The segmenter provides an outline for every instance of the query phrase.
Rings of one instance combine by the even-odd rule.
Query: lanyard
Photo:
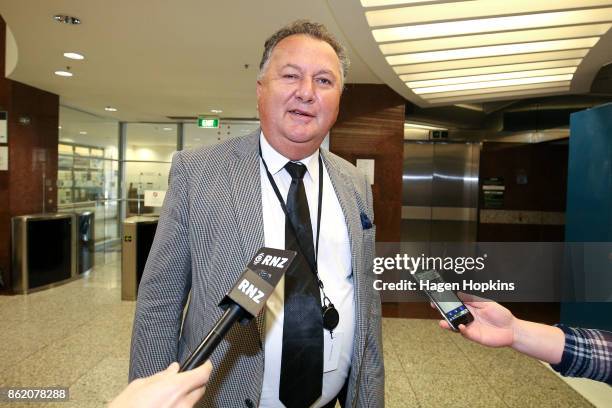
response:
[[[320,151],[318,158],[319,164],[319,182],[318,201],[317,228],[314,259],[314,264],[313,266],[307,258],[307,262],[316,279],[323,296],[323,304],[322,311],[323,327],[330,332],[330,335],[333,339],[333,330],[337,327],[339,320],[339,314],[331,301],[325,293],[323,283],[318,275],[318,269],[317,265],[319,240],[322,205],[323,179],[323,166]],[[298,246],[302,253],[304,253],[301,243],[298,238],[296,231],[296,227],[292,224],[286,205],[262,155],[261,144],[259,146],[259,153],[269,181],[286,216],[286,223],[288,220]]]
[[[320,228],[322,205],[323,179],[323,166],[320,152],[318,157],[319,165],[319,189],[318,194],[317,229],[315,247],[315,256],[314,265],[310,264],[310,260],[307,260],[312,272],[316,277],[320,288],[323,289],[323,284],[318,275],[318,269],[317,265]],[[288,220],[297,243],[303,253],[305,253],[298,238],[295,227],[292,223],[289,216],[288,210],[280,192],[272,176],[262,155],[261,144],[259,146],[259,153],[269,181]]]

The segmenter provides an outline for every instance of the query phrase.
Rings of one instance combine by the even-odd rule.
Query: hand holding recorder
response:
[[[475,319],[473,323],[466,325],[459,325],[458,329],[465,338],[485,346],[496,347],[508,346],[529,356],[554,364],[560,363],[565,341],[564,333],[560,328],[523,320],[517,318],[506,308],[496,302],[463,293],[458,293],[459,298],[466,304]],[[440,321],[440,327],[449,329],[448,322]]]
[[[479,298],[475,296],[459,292],[458,297],[468,308],[471,313],[475,318],[473,323],[468,325],[461,324],[457,327],[463,336],[470,340],[486,346],[495,347],[512,346],[514,339],[513,327],[516,319],[509,310],[495,302]],[[441,328],[450,329],[449,324],[445,321],[439,321]]]
[[[459,326],[464,326],[470,324],[474,319],[470,311],[452,290],[438,290],[446,284],[440,275],[436,270],[416,271],[412,276],[423,292],[427,295],[431,302],[432,307],[438,310],[445,320],[446,327],[455,331],[459,331]]]
[[[564,376],[581,377],[603,382],[612,386],[612,332],[594,329],[574,328],[561,325],[553,326],[518,319],[508,309],[493,301],[462,293],[458,293],[459,298],[464,302],[474,317],[474,321],[468,325],[459,324],[458,329],[465,338],[485,346],[496,347],[508,346],[526,355],[549,363],[553,369]],[[452,329],[446,320],[438,322],[442,328]]]

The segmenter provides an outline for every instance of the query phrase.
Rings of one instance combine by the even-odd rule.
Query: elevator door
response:
[[[480,143],[424,142],[405,141],[404,146],[402,216],[402,242],[469,242],[476,241],[478,193],[478,172],[480,149]]]

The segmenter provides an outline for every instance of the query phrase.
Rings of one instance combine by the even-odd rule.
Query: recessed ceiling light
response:
[[[415,94],[421,94],[436,93],[456,91],[471,90],[487,88],[493,88],[509,86],[532,84],[550,82],[571,81],[573,74],[566,74],[562,75],[554,75],[525,78],[518,78],[493,81],[486,81],[470,83],[466,83],[449,85],[435,86],[419,88],[414,89]]]
[[[171,131],[174,129],[170,127],[164,127],[163,130],[166,131]]]
[[[223,111],[219,109],[213,109],[209,110],[213,113],[219,114],[217,113],[222,113]]]
[[[455,104],[454,106],[461,108],[462,108],[475,111],[483,112],[484,110],[482,106],[480,106],[469,104]]]
[[[62,127],[61,125],[57,127],[59,128],[57,129],[60,129],[61,131]]]
[[[406,128],[412,128],[430,130],[447,130],[447,128],[442,127],[438,126],[421,124],[418,123],[406,122],[404,124],[405,129]]]
[[[528,85],[523,87],[519,90],[513,90],[509,91],[504,88],[500,88],[504,91],[489,93],[477,93],[470,95],[465,95],[442,97],[427,100],[431,103],[439,104],[440,103],[453,103],[471,101],[479,101],[491,99],[497,99],[501,98],[508,99],[516,99],[517,96],[521,98],[526,95],[547,94],[554,94],[567,92],[570,88],[569,83],[562,86],[538,88],[532,88],[537,85]]]
[[[554,5],[531,0],[514,0],[510,2],[501,2],[497,0],[478,0],[478,7],[473,6],[473,1],[454,2],[452,8],[447,4],[439,4],[368,11],[365,14],[370,27],[391,26],[403,25],[408,29],[418,38],[456,35],[483,32],[498,32],[512,30],[595,23],[610,21],[611,7],[576,10],[577,4],[575,0],[557,0]],[[598,5],[610,5],[607,0],[584,0],[579,4],[586,3],[583,7]],[[416,33],[415,29],[422,30],[431,25],[431,31]],[[447,21],[441,24],[434,21]],[[519,15],[511,15],[520,11]],[[384,41],[394,41],[390,39]]]
[[[493,81],[518,78],[537,77],[548,76],[553,75],[572,74],[576,71],[577,67],[570,67],[566,68],[558,68],[535,70],[510,72],[479,75],[443,78],[437,79],[417,81],[407,82],[405,83],[411,88],[420,88],[438,86],[444,85],[461,84],[474,82]]]
[[[480,34],[418,40],[413,40],[402,42],[385,43],[379,45],[381,52],[386,55],[431,51],[505,44],[520,43],[525,43],[527,38],[530,41],[542,41],[602,36],[607,33],[612,26],[612,24],[588,24],[590,25],[579,26],[559,27],[527,30],[509,31],[498,33],[494,33]]]
[[[499,93],[505,93],[513,91],[519,91],[529,89],[540,89],[562,87],[569,87],[572,81],[558,81],[556,82],[546,82],[521,85],[517,85],[498,87],[493,87],[477,89],[442,92],[420,95],[424,98],[428,100],[438,99],[444,97],[453,97],[473,95],[477,96],[481,95]]]
[[[81,23],[81,20],[78,18],[73,16],[63,15],[54,15],[53,19],[58,22],[68,24],[77,25]]]
[[[532,54],[519,54],[490,57],[485,59],[477,58],[461,60],[442,61],[393,67],[397,74],[401,74],[431,72],[435,71],[448,70],[483,67],[483,64],[490,66],[539,62],[573,59],[580,59],[586,56],[589,50],[587,49],[572,50],[534,53]]]
[[[86,131],[79,131],[79,134],[84,135],[88,134],[87,133]]]
[[[106,106],[105,109],[105,111],[114,112],[118,111],[116,110],[118,109],[111,106]]]
[[[364,8],[371,7],[375,7],[395,5],[406,4],[416,4],[426,2],[431,2],[431,0],[361,0],[361,3]]]
[[[54,72],[55,74],[56,75],[64,77],[72,77],[73,75],[74,74],[68,71],[58,70]]]
[[[469,48],[415,53],[391,56],[386,57],[387,62],[391,65],[431,62],[438,61],[458,60],[496,56],[519,54],[528,54],[551,51],[592,48],[598,41],[600,37],[592,37],[588,38],[533,42]]]
[[[81,54],[73,52],[66,52],[62,54],[64,57],[75,60],[83,60],[85,57]]]
[[[527,63],[516,64],[498,65],[460,69],[424,72],[400,75],[400,79],[404,81],[413,81],[437,79],[478,75],[520,71],[536,70],[552,68],[577,67],[580,63],[582,59],[567,59],[565,60],[558,60]],[[397,67],[396,72],[400,73],[403,67]]]

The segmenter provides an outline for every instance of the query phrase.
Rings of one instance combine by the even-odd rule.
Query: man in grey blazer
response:
[[[286,356],[282,354],[283,337],[286,333],[285,289],[281,281],[261,314],[248,325],[235,325],[211,357],[214,369],[202,402],[204,406],[236,407],[333,406],[337,398],[346,407],[379,407],[384,405],[384,376],[381,331],[380,295],[373,289],[374,226],[371,188],[365,177],[350,163],[319,147],[336,120],[348,62],[344,49],[320,24],[298,21],[280,30],[267,40],[257,83],[257,92],[261,129],[247,136],[235,138],[214,146],[175,154],[170,174],[170,184],[139,290],[131,347],[130,380],[150,375],[165,368],[173,361],[182,362],[198,345],[222,314],[218,303],[235,282],[256,251],[264,245],[283,248],[285,244],[285,215],[272,185],[286,198],[297,179],[288,173],[288,162],[307,167],[302,180],[309,210],[318,271],[314,274],[325,284],[323,291],[339,312],[339,325],[332,331],[324,329],[325,346],[323,356],[305,355],[297,357],[305,364],[312,359],[325,359],[315,403],[286,403],[279,390],[287,387],[287,375],[281,375]],[[301,393],[301,386],[294,386],[289,392]]]

